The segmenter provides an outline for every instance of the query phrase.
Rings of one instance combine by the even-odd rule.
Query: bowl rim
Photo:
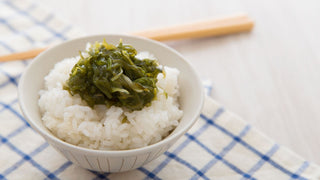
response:
[[[172,48],[160,42],[146,38],[132,35],[120,34],[99,34],[95,35],[84,36],[79,38],[71,39],[51,47],[46,50],[33,59],[32,61],[24,71],[19,81],[18,88],[18,96],[20,108],[25,118],[30,125],[35,130],[46,139],[49,143],[60,144],[66,149],[74,151],[80,153],[85,153],[89,155],[93,155],[99,154],[111,156],[126,156],[135,155],[138,153],[149,152],[153,149],[162,147],[167,144],[174,139],[178,138],[187,132],[193,125],[197,120],[199,116],[203,106],[204,102],[204,89],[201,80],[193,67],[179,52]],[[48,133],[44,130],[32,120],[30,114],[27,110],[27,103],[23,101],[22,95],[26,77],[28,70],[48,52],[52,51],[58,48],[62,45],[71,44],[77,41],[89,40],[90,39],[107,38],[112,36],[117,37],[130,38],[144,41],[155,44],[164,48],[171,52],[180,57],[193,72],[196,77],[197,81],[195,85],[196,86],[200,87],[199,101],[200,103],[196,109],[191,121],[189,122],[176,133],[167,137],[156,143],[143,147],[134,149],[122,150],[102,150],[90,149],[85,147],[81,147],[64,141],[52,134]]]

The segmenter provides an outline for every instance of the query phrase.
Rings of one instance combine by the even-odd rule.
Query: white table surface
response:
[[[81,29],[88,34],[107,33],[124,33],[218,17],[246,11],[256,22],[253,32],[213,38],[206,38],[194,40],[186,40],[166,43],[185,56],[194,66],[201,77],[210,79],[213,83],[213,98],[221,103],[228,109],[236,113],[279,143],[290,148],[310,161],[320,164],[320,129],[320,4],[318,0],[301,1],[297,0],[285,0],[281,1],[275,0],[262,1],[246,0],[201,0],[177,1],[161,0],[156,1],[140,0],[133,1],[127,0],[120,1],[92,0],[36,0],[45,6],[66,21]]]

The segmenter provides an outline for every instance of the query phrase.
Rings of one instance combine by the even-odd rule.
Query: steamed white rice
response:
[[[144,107],[143,110],[130,112],[115,106],[108,108],[104,105],[97,105],[92,109],[83,101],[79,95],[71,96],[68,91],[62,89],[65,83],[68,78],[72,68],[78,60],[77,58],[67,58],[56,64],[49,74],[45,78],[45,89],[40,91],[39,105],[42,115],[42,119],[45,126],[57,137],[67,142],[75,145],[92,149],[111,150],[117,150],[132,149],[146,146],[158,142],[167,136],[178,125],[183,113],[179,108],[178,99],[179,93],[178,88],[178,78],[179,72],[176,68],[165,67],[165,78],[161,72],[158,76],[158,92],[156,98],[149,107]],[[127,117],[127,121],[123,123],[124,117]]]

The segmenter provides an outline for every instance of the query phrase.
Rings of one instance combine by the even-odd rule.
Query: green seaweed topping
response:
[[[131,45],[123,44],[121,39],[117,46],[107,43],[105,40],[101,43],[97,42],[90,47],[85,58],[80,51],[80,60],[75,65],[72,70],[64,88],[72,95],[79,94],[83,100],[85,100],[90,107],[99,104],[104,104],[109,106],[113,105],[127,108],[131,110],[141,110],[144,106],[148,106],[155,97],[157,92],[156,81],[157,83],[157,75],[162,72],[157,61],[149,59],[140,59],[136,58],[137,52]]]
[[[125,123],[129,122],[127,116],[124,116],[124,117],[121,122],[122,124]]]

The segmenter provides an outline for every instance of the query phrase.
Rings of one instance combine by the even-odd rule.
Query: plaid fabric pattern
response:
[[[18,106],[17,87],[19,78],[29,61],[0,62],[0,179],[318,179],[320,175],[320,167],[305,160],[286,148],[280,146],[232,113],[226,110],[208,96],[198,121],[191,130],[187,133],[172,147],[160,157],[145,166],[133,171],[115,174],[94,172],[83,169],[74,165],[56,151],[39,135],[31,128],[22,115]],[[32,2],[21,0],[0,0],[0,53],[4,54],[59,42],[82,35],[80,31],[65,23]],[[206,80],[204,84],[209,94],[211,89],[210,84]]]

